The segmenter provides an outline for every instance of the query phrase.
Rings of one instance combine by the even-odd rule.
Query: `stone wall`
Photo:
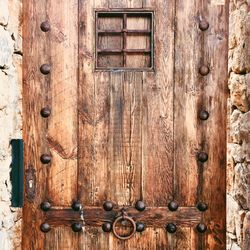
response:
[[[228,249],[235,250],[240,249],[245,250],[250,249],[250,214],[249,210],[250,206],[250,154],[249,150],[250,144],[250,46],[250,0],[231,0],[230,9],[230,30],[229,53],[229,82],[230,96],[229,100],[228,151],[227,186],[227,220],[228,226],[227,230],[228,238],[227,242]],[[0,0],[0,174],[0,248],[5,250],[14,249],[20,249],[21,229],[21,210],[10,208],[10,196],[11,186],[9,178],[10,165],[11,161],[11,150],[9,143],[12,138],[21,138],[22,133],[21,120],[21,82],[22,74],[21,65],[22,61],[21,16],[21,4],[22,0]]]
[[[0,249],[6,250],[13,249],[20,249],[21,210],[12,208],[10,206],[10,199],[11,185],[9,176],[11,160],[11,149],[9,144],[11,139],[16,138],[21,138],[21,87],[22,70],[21,69],[22,58],[21,29],[21,0],[0,0]]]
[[[250,88],[250,0],[231,0],[230,7],[230,24],[229,28],[230,32],[229,43],[229,85],[230,93],[228,114],[229,114],[228,149],[227,187],[227,220],[228,248],[233,250],[242,249],[246,250],[250,249],[250,164]]]

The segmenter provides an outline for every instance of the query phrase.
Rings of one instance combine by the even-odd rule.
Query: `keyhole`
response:
[[[33,180],[29,180],[29,188],[31,189],[33,186]]]

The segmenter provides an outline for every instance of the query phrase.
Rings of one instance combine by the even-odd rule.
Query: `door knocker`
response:
[[[136,230],[136,224],[134,220],[130,217],[127,214],[124,209],[122,209],[121,214],[121,215],[116,218],[113,224],[113,232],[114,234],[118,239],[125,240],[129,239],[135,234]],[[117,230],[119,222],[123,226],[131,228],[129,232],[125,234],[122,234]]]

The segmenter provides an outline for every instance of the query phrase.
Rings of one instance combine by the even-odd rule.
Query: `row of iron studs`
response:
[[[45,75],[47,75],[49,74],[51,70],[51,66],[48,64],[42,64],[40,68],[40,72]],[[48,118],[51,114],[51,109],[49,107],[45,107],[41,109],[40,113],[43,118]],[[40,158],[42,164],[49,164],[51,161],[51,155],[49,154],[42,154]],[[48,21],[45,21],[41,23],[40,27],[43,32],[47,32],[50,31],[50,25]]]
[[[44,64],[40,66],[40,71],[43,75],[47,75],[49,74],[51,70],[51,66],[48,64]],[[41,160],[42,164],[49,164],[51,161],[51,155],[49,154],[42,154],[40,157],[40,162]],[[48,118],[51,114],[51,110],[49,107],[45,107],[41,109],[40,114],[43,118]],[[40,28],[43,32],[47,32],[50,31],[50,25],[48,21],[45,21],[41,23]],[[40,230],[45,233],[49,232],[51,229],[49,223],[45,222],[40,225]],[[51,204],[49,202],[45,201],[41,203],[40,208],[44,211],[46,212],[47,211],[51,208]]]
[[[205,76],[209,74],[210,72],[209,66],[203,65],[199,68],[199,71],[200,75]],[[199,26],[200,30],[205,31],[209,28],[209,23],[204,19],[203,19],[199,22]],[[197,157],[199,161],[203,163],[207,161],[208,159],[208,154],[204,152],[200,152]],[[208,119],[209,118],[209,114],[208,111],[205,110],[201,110],[199,114],[199,118],[204,121]]]
[[[51,114],[51,108],[47,107],[42,108],[40,113],[43,118],[48,118]],[[42,64],[40,68],[41,73],[45,75],[49,74],[51,69],[50,65],[46,64]],[[199,73],[203,76],[209,75],[210,70],[208,66],[202,65],[199,69]],[[47,154],[42,154],[40,159],[43,164],[49,164],[51,161],[51,155]],[[173,223],[168,223],[166,226],[166,230],[170,233],[175,233],[178,227]],[[203,163],[208,160],[208,154],[204,152],[200,152],[197,157],[199,161]],[[201,20],[199,24],[200,30],[205,31],[209,28],[209,23],[205,20]],[[176,211],[180,205],[175,201],[173,201],[168,204],[169,211]],[[50,25],[48,21],[44,21],[40,27],[43,32],[47,32],[50,31]],[[207,120],[209,117],[209,113],[205,110],[201,110],[198,117],[202,120]],[[203,233],[207,230],[207,226],[203,223],[199,223],[196,227],[198,232]],[[197,204],[197,208],[202,212],[206,211],[208,207],[206,203],[201,202]],[[113,208],[113,202],[106,201],[103,206],[106,211],[111,211]],[[146,208],[142,201],[137,201],[135,206],[137,210],[142,211]],[[72,226],[72,230],[76,232],[81,231],[82,227],[80,223],[73,223]],[[145,230],[145,224],[138,222],[136,224],[136,231],[141,232]],[[103,231],[107,232],[111,231],[112,227],[111,223],[104,223],[102,226]],[[43,202],[41,205],[41,209],[44,211],[48,211],[51,206],[49,202]],[[48,223],[43,223],[40,228],[44,232],[50,231],[50,227]],[[73,203],[72,206],[73,210],[79,210],[78,203]]]
[[[103,205],[103,209],[106,211],[112,211],[114,207],[114,203],[110,201],[105,201]],[[174,212],[178,210],[179,206],[179,204],[175,201],[171,201],[168,205],[168,209],[172,212]],[[175,233],[177,229],[177,228],[176,224],[172,223],[167,223],[165,229],[170,233]],[[140,200],[135,203],[135,207],[138,211],[143,212],[146,208],[146,207],[143,201]],[[49,211],[51,208],[51,204],[47,201],[41,203],[40,208],[45,212]],[[76,232],[80,232],[82,229],[82,225],[80,222],[76,222],[71,225],[73,231]],[[112,228],[112,224],[109,222],[107,222],[102,225],[103,232],[111,232]],[[202,212],[206,211],[208,207],[206,203],[199,202],[197,205],[197,209]],[[82,206],[80,202],[76,201],[72,203],[72,209],[75,211],[80,211]],[[207,228],[205,224],[201,223],[199,223],[196,227],[197,231],[201,233],[205,232]],[[139,232],[143,232],[145,229],[145,225],[141,222],[137,222],[136,225],[136,231]],[[46,232],[50,231],[51,227],[48,223],[44,223],[40,226],[41,231]]]
[[[210,72],[210,68],[206,65],[202,65],[199,69],[199,74],[203,76],[205,76],[209,74]],[[204,31],[208,30],[209,26],[209,23],[204,19],[203,19],[199,22],[199,26],[200,30],[204,32]],[[198,155],[198,159],[201,163],[205,163],[208,159],[208,154],[205,152],[200,152]],[[201,110],[199,114],[199,119],[205,121],[209,118],[209,112],[205,110]],[[199,223],[196,228],[198,232],[202,233],[206,232],[207,228],[206,224],[202,223]],[[205,203],[202,202],[198,203],[197,207],[201,212],[205,212],[208,208],[208,205]]]

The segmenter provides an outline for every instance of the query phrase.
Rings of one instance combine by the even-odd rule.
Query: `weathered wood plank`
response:
[[[29,166],[34,166],[36,178],[35,189],[35,195],[34,199],[28,201],[27,196],[27,189],[26,193],[23,211],[23,218],[22,249],[44,249],[44,234],[40,232],[39,226],[43,221],[43,214],[37,209],[42,200],[44,200],[46,195],[46,184],[47,170],[40,162],[40,154],[48,149],[45,141],[47,122],[40,115],[40,110],[47,105],[45,97],[48,91],[49,78],[42,75],[39,70],[40,65],[47,59],[49,62],[49,57],[46,52],[47,46],[46,41],[47,43],[46,35],[40,29],[40,24],[46,20],[46,8],[44,8],[45,1],[31,1],[25,0],[23,3],[23,50],[24,54],[23,61],[23,122],[23,137],[25,145],[24,150],[24,159],[25,169],[27,170]],[[26,172],[25,177],[28,176]]]
[[[73,1],[47,2],[48,10],[48,14],[50,18],[51,28],[49,34],[50,51],[46,51],[50,56],[52,67],[51,72],[50,93],[52,114],[49,120],[47,136],[47,141],[52,157],[52,162],[48,171],[48,198],[56,205],[70,205],[72,201],[76,196],[77,180],[77,95],[78,73],[78,4],[76,0]]]
[[[155,73],[144,72],[143,103],[143,136],[142,140],[143,150],[143,198],[149,206],[164,206],[172,199],[173,179],[173,78],[174,56],[174,35],[173,31],[174,11],[174,3],[169,1],[144,1],[144,8],[153,8],[155,11],[154,21],[157,28],[154,35],[155,39],[154,43],[155,53]]]
[[[175,86],[174,90],[175,94],[174,114],[175,152],[175,188],[174,186],[175,199],[183,206],[194,206],[200,199],[200,193],[202,189],[203,176],[202,172],[203,170],[199,165],[197,159],[197,154],[204,150],[201,135],[201,131],[198,113],[201,108],[199,106],[204,96],[204,77],[199,75],[199,68],[202,64],[203,60],[203,52],[204,50],[202,42],[203,38],[198,27],[200,18],[203,18],[203,12],[204,4],[199,1],[188,1],[176,0],[176,21],[175,44]],[[179,249],[183,248],[187,241],[185,238],[190,239],[193,235],[195,244],[193,247],[196,249],[202,249],[202,238],[192,231],[182,229],[183,240],[176,234],[176,240],[178,240]],[[192,249],[190,243],[185,249]]]
[[[202,150],[202,147],[198,133],[200,129],[198,124],[197,105],[203,94],[203,84],[202,79],[199,75],[199,66],[202,54],[202,38],[199,32],[197,18],[199,18],[201,10],[200,1],[190,1],[176,0],[176,20],[175,59],[175,109],[175,121],[174,123],[175,131],[175,196],[182,206],[195,205],[197,201],[199,169],[197,163],[197,153]],[[189,49],[191,45],[193,49]]]
[[[154,73],[144,72],[143,87],[143,111],[142,134],[142,177],[142,196],[147,206],[166,206],[173,196],[173,105],[173,83],[174,51],[174,2],[170,1],[160,1],[148,0],[143,2],[143,8],[154,10],[153,24],[154,36]],[[160,228],[155,231],[151,228],[151,237],[147,236],[156,242],[152,249],[165,249],[171,247],[171,242],[169,242],[165,228]]]
[[[77,96],[78,74],[78,0],[68,1],[64,0],[59,2],[53,1],[46,1],[47,12],[52,30],[48,34],[48,38],[49,48],[46,52],[51,60],[51,65],[49,97],[52,113],[49,119],[47,131],[47,135],[44,139],[47,143],[52,159],[50,166],[48,167],[47,188],[47,198],[54,205],[69,206],[77,195]],[[45,249],[67,249],[71,248],[76,249],[78,244],[78,236],[72,232],[71,228],[65,228],[61,227],[46,234],[46,240]]]
[[[59,4],[52,2],[40,1],[39,3],[32,1],[28,3],[25,0],[24,5],[25,20],[24,23],[24,49],[25,53],[24,60],[24,115],[25,119],[24,138],[26,147],[26,165],[32,164],[36,170],[36,197],[33,204],[26,203],[27,205],[24,210],[24,228],[23,249],[43,249],[63,235],[64,242],[70,242],[70,245],[74,247],[77,242],[77,236],[71,236],[67,229],[60,229],[52,232],[44,238],[44,234],[40,231],[39,227],[42,222],[41,217],[42,213],[39,207],[40,203],[48,198],[53,204],[57,205],[70,204],[72,197],[76,195],[76,175],[77,177],[76,159],[73,164],[71,159],[75,159],[74,151],[77,147],[74,123],[76,106],[76,101],[77,71],[77,13],[78,9],[76,1],[68,3],[65,1]],[[51,166],[45,166],[40,163],[40,155],[44,153],[51,153],[53,158]],[[52,115],[47,119],[40,117],[40,110],[45,106],[52,107]],[[52,66],[51,73],[46,76],[42,75],[39,68],[44,62]],[[40,24],[47,19],[50,23],[52,29],[46,33],[42,32],[40,28]],[[63,242],[58,240],[58,248],[62,249]],[[57,153],[55,156],[50,150]],[[60,14],[65,12],[65,16]],[[66,85],[70,82],[70,86]],[[69,64],[70,61],[73,65]]]
[[[207,225],[209,229],[204,238],[204,249],[226,249],[226,232],[226,191],[226,130],[227,94],[228,96],[227,82],[228,78],[227,71],[227,59],[228,25],[229,1],[225,0],[223,5],[217,5],[212,1],[206,5],[205,14],[210,25],[209,31],[204,32],[204,57],[209,63],[211,73],[207,76],[205,88],[206,97],[203,101],[204,105],[210,114],[210,118],[202,124],[204,133],[204,139],[206,147],[206,151],[209,157],[208,162],[204,166],[203,178],[204,182],[201,197],[203,201],[208,203],[209,208],[204,215],[204,221]]]
[[[149,227],[161,228],[165,226],[167,222],[175,222],[179,226],[193,226],[199,223],[201,219],[201,213],[194,207],[180,207],[178,212],[172,212],[168,211],[167,207],[149,207],[145,209],[142,213],[132,207],[126,208],[126,209],[127,214],[132,217],[135,221],[145,223],[146,226]],[[107,212],[103,208],[97,207],[84,207],[83,212],[84,221],[85,225],[92,226],[101,226],[105,222],[113,222],[119,213],[121,208],[117,208],[111,211]],[[52,225],[70,225],[73,221],[80,220],[80,212],[76,212],[69,209],[53,209],[45,213],[46,220]]]
[[[104,201],[109,199],[108,164],[108,154],[107,150],[108,138],[108,130],[110,102],[109,97],[109,72],[94,72],[95,64],[95,21],[94,8],[108,8],[108,1],[104,0],[89,1],[81,0],[79,8],[79,82],[78,90],[79,92],[78,99],[78,113],[79,117],[78,122],[78,140],[79,150],[78,179],[78,198],[84,206],[102,205]],[[87,249],[109,249],[109,241],[110,235],[102,231],[101,227],[93,227],[85,226],[79,236],[79,242],[78,249],[84,250]],[[109,40],[104,38],[102,42],[104,44]]]
[[[96,202],[95,193],[96,192],[93,180],[98,172],[96,174],[95,163],[94,133],[95,123],[95,81],[93,72],[94,52],[94,15],[93,10],[94,6],[92,0],[91,2],[82,0],[79,7],[79,25],[80,23],[79,32],[79,83],[78,90],[79,94],[78,99],[78,111],[79,115],[78,126],[79,161],[78,168],[78,199],[85,205],[91,205]]]
[[[77,246],[76,241],[77,243],[78,235],[74,232],[73,232],[71,228],[63,226],[62,227],[58,227],[54,228],[48,233],[47,232],[45,244],[44,250],[61,250],[78,249]]]

